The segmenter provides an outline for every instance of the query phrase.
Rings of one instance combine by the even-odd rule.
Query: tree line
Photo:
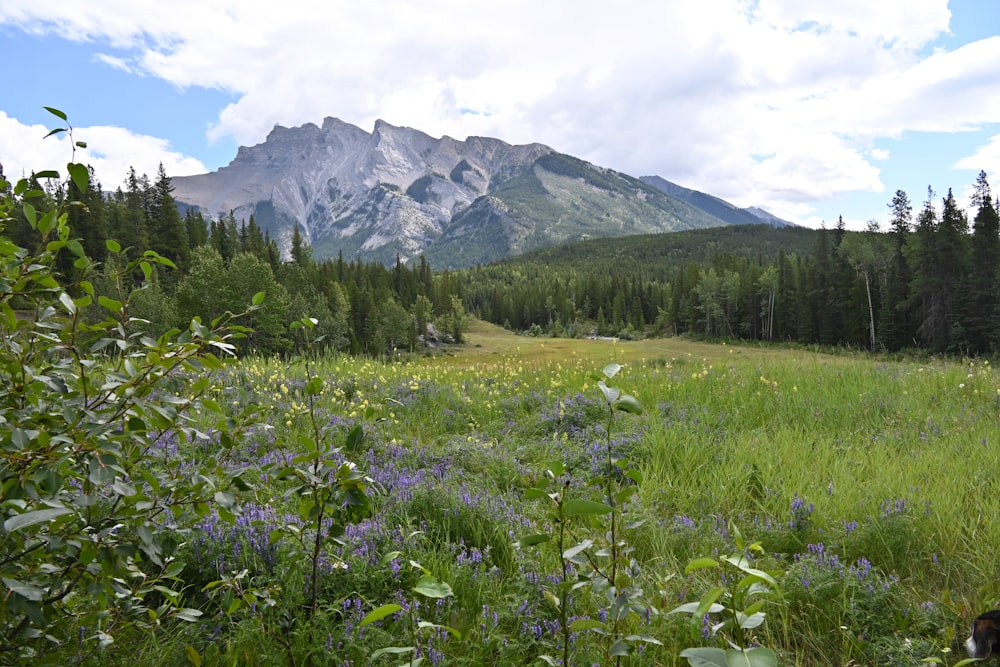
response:
[[[131,301],[133,319],[156,335],[198,317],[209,321],[229,311],[239,311],[259,291],[267,292],[265,306],[255,311],[243,349],[264,353],[290,353],[299,343],[287,325],[306,316],[316,317],[323,347],[335,350],[376,355],[418,348],[431,330],[460,342],[469,313],[512,330],[536,335],[636,337],[675,334],[853,347],[889,351],[919,348],[939,353],[990,354],[1000,349],[1000,222],[985,171],[979,174],[972,193],[972,224],[950,190],[939,202],[931,189],[916,216],[908,195],[900,189],[892,197],[887,230],[872,221],[864,232],[847,231],[841,218],[833,228],[785,230],[756,225],[597,241],[547,249],[494,264],[434,274],[424,257],[391,265],[342,258],[316,260],[296,227],[287,257],[253,218],[238,221],[232,213],[209,221],[196,209],[179,210],[162,165],[153,180],[132,170],[114,192],[104,192],[92,174],[86,192],[76,191],[73,184],[34,183],[47,196],[34,204],[40,209],[71,202],[69,224],[90,259],[108,263],[106,275],[116,275],[120,263],[151,249],[177,267],[133,278],[145,288]],[[39,241],[38,232],[22,217],[2,232],[23,248]],[[59,269],[70,278],[75,268],[65,252]],[[124,255],[107,252],[109,239],[129,249]],[[134,286],[100,285],[108,293]]]
[[[661,238],[617,239],[548,251],[464,272],[466,307],[480,318],[517,330],[556,335],[634,336],[666,333],[852,347],[888,351],[918,348],[940,353],[991,354],[1000,349],[1000,222],[985,171],[980,173],[973,188],[971,224],[950,189],[939,205],[932,189],[916,215],[907,193],[898,189],[889,204],[890,221],[884,230],[873,220],[863,232],[847,231],[841,217],[833,228],[791,231],[759,226],[669,234]],[[697,257],[692,243],[699,243],[708,251]],[[811,248],[801,245],[806,232],[811,239]]]
[[[237,220],[232,213],[210,220],[194,209],[179,210],[169,178],[161,165],[154,180],[131,169],[120,187],[105,193],[91,171],[86,191],[78,191],[74,182],[58,183],[43,176],[30,178],[31,190],[45,193],[31,204],[40,212],[70,203],[69,228],[89,258],[105,266],[94,288],[108,297],[142,287],[129,301],[134,330],[157,336],[173,328],[185,329],[192,318],[199,317],[206,323],[228,312],[242,312],[257,292],[264,291],[267,299],[245,324],[252,329],[239,344],[244,352],[289,353],[302,344],[288,325],[306,316],[319,320],[315,332],[319,347],[352,353],[378,355],[414,349],[429,342],[432,334],[444,340],[461,341],[467,323],[461,282],[454,273],[433,274],[427,262],[421,259],[409,266],[398,260],[394,267],[343,258],[316,260],[296,227],[293,234],[289,256],[283,256],[278,244],[253,218]],[[137,271],[129,284],[121,284],[120,267],[149,250],[156,252],[175,268],[171,270],[156,265],[151,276]],[[22,248],[36,248],[43,238],[22,213],[0,233]],[[59,254],[58,271],[72,285],[75,270],[71,252]],[[125,253],[109,252],[109,247],[125,247]]]

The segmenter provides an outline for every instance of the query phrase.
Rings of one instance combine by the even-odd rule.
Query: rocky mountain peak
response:
[[[232,211],[238,221],[251,217],[287,250],[295,226],[312,245],[315,258],[343,256],[394,262],[397,255],[405,260],[422,253],[444,267],[489,261],[544,245],[594,237],[653,232],[726,224],[668,193],[633,178],[559,153],[542,144],[512,145],[495,138],[473,136],[461,141],[446,136],[438,139],[413,128],[396,126],[379,119],[370,133],[338,118],[326,117],[319,126],[311,122],[298,127],[274,126],[263,143],[239,149],[233,161],[213,173],[173,178],[175,199],[215,219]]]

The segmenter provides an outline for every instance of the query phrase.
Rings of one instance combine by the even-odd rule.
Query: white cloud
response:
[[[810,216],[810,203],[852,190],[883,191],[878,169],[871,164],[888,156],[870,145],[875,138],[899,136],[905,130],[956,131],[1000,119],[1000,85],[994,63],[1000,61],[1000,37],[928,55],[927,48],[950,28],[947,0],[638,0],[626,4],[579,0],[513,0],[490,6],[464,0],[341,2],[303,0],[278,3],[106,0],[100,3],[68,3],[55,0],[6,0],[0,10],[0,22],[55,32],[76,40],[106,40],[128,56],[106,55],[109,65],[128,66],[180,86],[216,87],[235,93],[239,99],[222,110],[208,132],[210,138],[230,136],[246,146],[261,142],[274,124],[293,126],[332,115],[370,130],[376,118],[460,139],[472,134],[494,136],[515,143],[538,142],[635,175],[657,174],[740,203],[762,205],[780,215]],[[144,152],[169,154],[169,147],[146,136]]]
[[[95,59],[107,65],[112,68],[127,73],[135,73],[132,67],[126,60],[119,57],[103,53],[99,53],[95,55]]]
[[[1000,133],[991,137],[988,142],[979,147],[975,153],[960,160],[953,166],[957,169],[964,169],[973,170],[977,172],[981,170],[994,177],[1000,173]],[[994,185],[995,189],[1000,190],[1000,183]]]
[[[74,150],[67,134],[63,133],[46,137],[50,129],[42,125],[26,125],[0,111],[0,151],[4,172],[8,180],[14,180],[38,171],[55,170],[65,173],[65,165],[72,160],[91,165],[103,189],[112,190],[122,184],[131,166],[139,173],[155,177],[161,162],[170,176],[204,173],[207,169],[200,161],[172,150],[166,140],[135,134],[123,128],[103,126],[73,128],[73,140],[85,142],[88,148]]]

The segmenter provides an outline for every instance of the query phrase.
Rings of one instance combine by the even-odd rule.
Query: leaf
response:
[[[668,614],[681,613],[686,613],[693,614],[699,611],[701,604],[700,602],[692,602],[680,605],[668,612]],[[725,609],[724,605],[716,604],[712,604],[706,611],[706,613],[719,613]]]
[[[571,560],[580,553],[593,546],[593,540],[588,539],[570,548],[565,550],[562,555],[563,559],[567,560]]]
[[[363,443],[365,439],[365,433],[363,427],[359,424],[352,429],[348,434],[345,440],[345,445],[348,451],[353,453],[357,451]]]
[[[37,602],[41,601],[45,596],[45,589],[35,585],[25,583],[3,576],[2,581],[7,588],[30,601]]]
[[[65,292],[61,292],[59,296],[59,300],[69,314],[75,314],[77,311],[77,305],[70,296],[70,295]]]
[[[565,502],[564,509],[567,516],[592,515],[604,515],[612,513],[615,510],[610,506],[604,503],[593,501],[576,499]]]
[[[544,543],[550,541],[550,536],[545,534],[536,534],[522,537],[518,543],[521,547],[528,547]]]
[[[643,407],[635,397],[629,394],[621,394],[617,401],[614,401],[614,409],[631,414],[643,414]]]
[[[369,612],[361,621],[359,627],[365,627],[375,622],[383,619],[403,609],[401,605],[394,603],[383,605]]]
[[[462,636],[460,631],[449,626],[423,621],[419,621],[417,625],[419,629],[443,630],[454,636],[455,638],[460,640]]]
[[[122,310],[123,306],[122,302],[115,300],[101,294],[98,298],[98,302],[101,306],[110,311],[116,313],[120,312]]]
[[[261,305],[264,301],[265,297],[265,291],[260,291],[255,294],[252,299],[252,305],[257,306]]]
[[[606,624],[595,619],[578,619],[571,622],[569,628],[571,632],[580,632],[593,630],[606,632],[607,628]]]
[[[176,617],[188,622],[197,622],[203,614],[203,612],[197,609],[189,608],[181,608],[175,612]]]
[[[597,383],[605,398],[608,404],[613,404],[618,399],[621,394],[620,390],[616,388],[608,387],[603,380]]]
[[[762,647],[756,647],[745,651],[741,651],[733,649],[726,651],[725,658],[727,667],[777,667],[777,656],[772,650]]]
[[[379,657],[387,654],[394,655],[398,655],[413,652],[414,648],[412,647],[384,647],[373,652],[370,657],[370,660],[373,661]]]
[[[62,508],[56,508],[36,510],[31,511],[8,518],[4,523],[4,528],[6,532],[11,533],[26,527],[40,523],[46,522],[61,516],[72,513],[74,511],[64,507]]]
[[[119,253],[122,248],[120,244],[116,241],[112,239],[108,239],[105,243],[106,247],[110,253]]]
[[[720,567],[719,563],[713,559],[705,557],[693,560],[685,567],[685,574],[689,574],[698,569],[702,569],[710,567]]]
[[[69,163],[67,166],[67,170],[73,183],[81,193],[86,192],[89,184],[89,171],[85,165],[78,163]]]
[[[621,371],[623,367],[619,364],[615,363],[611,363],[604,367],[603,372],[608,379],[612,379]]]
[[[633,647],[628,643],[622,640],[619,640],[613,643],[609,652],[611,656],[620,657],[627,657],[632,653]]]
[[[689,648],[680,652],[679,656],[687,659],[691,667],[727,667],[726,653],[722,648],[706,647],[699,647],[695,648]]]
[[[451,597],[453,594],[452,588],[446,583],[440,581],[429,575],[425,575],[419,579],[413,588],[413,591],[429,598],[437,599]]]
[[[62,111],[56,108],[51,107],[47,106],[43,106],[43,109],[54,115],[64,121],[68,121],[67,115]]]

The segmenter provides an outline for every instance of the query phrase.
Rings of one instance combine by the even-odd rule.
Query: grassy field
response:
[[[198,586],[246,570],[239,587],[260,592],[256,604],[239,610],[219,604],[214,618],[160,640],[128,644],[121,662],[231,664],[404,665],[412,653],[375,654],[380,648],[418,646],[425,664],[500,665],[537,663],[545,655],[574,664],[617,664],[607,652],[617,638],[634,637],[626,665],[682,665],[681,650],[695,646],[765,645],[787,665],[917,665],[926,657],[957,665],[968,621],[1000,600],[995,553],[1000,548],[997,435],[1000,379],[987,361],[890,362],[870,356],[707,344],[671,339],[635,342],[526,338],[477,323],[464,346],[434,356],[388,363],[343,357],[301,364],[245,359],[220,378],[220,397],[236,406],[254,402],[270,428],[257,431],[232,464],[252,467],[266,483],[275,461],[294,462],[314,416],[340,443],[353,425],[364,423],[369,437],[363,449],[347,456],[372,480],[373,513],[348,525],[341,544],[322,553],[318,613],[303,624],[301,610],[309,591],[308,555],[288,538],[268,540],[277,525],[309,527],[284,484],[264,483],[234,524],[208,520],[202,537],[189,545],[191,605],[211,609],[214,602]],[[582,514],[565,521],[565,547],[591,539],[591,561],[561,557],[550,497],[540,492],[549,471],[554,473],[545,493],[596,502],[618,493],[615,551],[623,561],[618,590],[630,585],[635,605],[621,614],[593,578],[600,545],[609,547],[607,517]],[[711,627],[726,614],[668,613],[715,590],[733,606],[761,599],[765,622],[742,633]],[[711,567],[685,572],[690,560],[745,553],[775,580],[767,592],[741,599],[736,571]],[[598,382],[603,367],[615,361],[624,369],[607,383],[635,396],[645,409],[641,415],[609,411]],[[324,380],[312,408],[304,388],[308,373]],[[366,614],[389,603],[400,609],[362,627]],[[421,593],[420,579],[444,585],[437,597]],[[566,651],[562,624],[577,620]],[[518,543],[528,535],[550,535],[548,543]]]

